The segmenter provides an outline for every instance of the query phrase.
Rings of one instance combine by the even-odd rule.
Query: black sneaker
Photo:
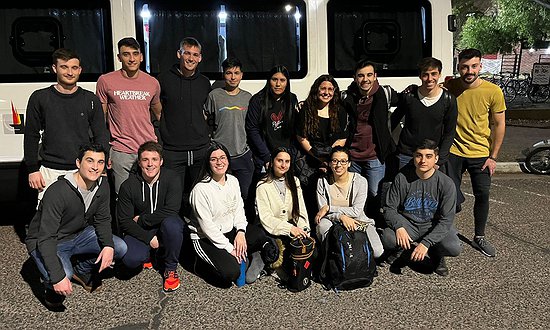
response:
[[[491,257],[495,257],[496,255],[496,251],[494,247],[486,240],[485,236],[475,236],[472,242],[472,246],[478,250],[483,254],[486,256]]]
[[[434,272],[438,275],[442,276],[446,276],[449,275],[449,271],[445,261],[445,258],[443,257],[435,257],[434,259],[433,257],[434,268]]]
[[[65,305],[64,307],[63,303],[65,299],[65,296],[58,294],[53,290],[47,288],[45,291],[44,302],[46,307],[51,310],[54,311],[61,311],[65,310]]]
[[[74,273],[72,277],[73,282],[74,282],[82,286],[86,291],[91,293],[92,292],[99,291],[102,287],[102,282],[100,277],[99,276],[95,276],[91,274],[82,274]]]

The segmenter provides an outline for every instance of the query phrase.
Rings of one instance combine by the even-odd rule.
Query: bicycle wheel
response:
[[[541,103],[547,101],[550,96],[550,90],[549,86],[545,85],[531,85],[529,88],[527,95],[529,99],[530,100],[534,103]]]
[[[538,174],[550,174],[550,146],[546,146],[541,148],[537,148],[527,155],[525,162],[525,166],[531,173]]]
[[[501,87],[502,90],[504,95],[505,101],[508,103],[512,102],[516,97],[517,93],[515,88],[514,88],[513,84],[506,84],[505,86]]]

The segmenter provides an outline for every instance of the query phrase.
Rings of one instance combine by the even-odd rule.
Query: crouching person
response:
[[[81,145],[76,164],[78,171],[61,177],[47,190],[29,227],[26,245],[29,252],[36,264],[46,287],[45,304],[50,309],[64,309],[63,300],[73,292],[71,280],[81,285],[89,292],[96,290],[101,286],[100,272],[113,265],[113,260],[122,258],[127,250],[126,242],[112,234],[110,210],[109,206],[110,194],[107,178],[102,176],[105,165],[106,154],[102,146],[95,144]],[[74,268],[71,260],[75,256],[76,264]]]
[[[258,215],[263,228],[271,235],[277,238],[280,254],[279,259],[270,266],[284,283],[287,279],[287,275],[283,267],[283,256],[288,257],[288,253],[283,253],[289,246],[291,239],[296,238],[306,239],[310,237],[310,226],[302,192],[299,181],[293,174],[291,154],[287,148],[279,147],[272,152],[268,167],[267,172],[257,185],[256,194],[256,200]]]
[[[438,146],[434,141],[424,140],[416,149],[413,155],[414,167],[406,166],[396,177],[387,194],[384,207],[384,217],[388,225],[382,235],[382,240],[385,250],[394,253],[389,259],[395,259],[403,251],[410,251],[410,261],[422,261],[428,253],[436,274],[443,276],[448,275],[448,269],[445,262],[444,256],[458,256],[462,249],[454,224],[456,200],[456,190],[451,179],[440,171],[434,168],[438,160]],[[395,270],[401,266],[401,262],[394,261],[393,265]],[[400,261],[409,253],[399,256]]]
[[[132,173],[127,180],[123,182],[119,190],[117,206],[117,215],[120,227],[124,233],[124,240],[128,247],[128,251],[122,260],[125,266],[131,269],[152,268],[151,255],[151,249],[156,252],[162,246],[163,255],[156,255],[157,266],[164,274],[163,290],[167,292],[177,290],[181,284],[177,271],[178,262],[183,241],[185,224],[178,214],[183,193],[180,180],[176,173],[169,169],[161,167],[163,163],[162,146],[155,141],[147,141],[138,148],[138,168],[136,173]]]
[[[251,255],[265,247],[267,238],[259,226],[249,225],[245,216],[244,207],[238,180],[228,173],[230,166],[230,155],[226,147],[219,143],[215,142],[207,150],[205,160],[200,171],[199,180],[192,189],[190,196],[190,203],[193,211],[189,223],[193,245],[196,255],[195,272],[214,285],[222,287],[230,287],[239,277],[241,273],[241,264],[247,262],[247,255]]]
[[[319,210],[315,217],[317,236],[321,242],[324,240],[329,230],[335,222],[339,222],[349,231],[364,230],[373,249],[373,254],[375,258],[379,258],[384,251],[380,238],[376,230],[374,221],[366,216],[364,209],[367,197],[367,180],[357,173],[349,172],[351,162],[349,158],[349,151],[343,147],[337,146],[332,149],[330,156],[330,164],[331,172],[327,178],[319,178],[317,185],[317,199]]]

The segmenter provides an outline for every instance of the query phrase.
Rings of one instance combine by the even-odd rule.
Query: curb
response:
[[[497,162],[497,165],[496,172],[501,173],[522,173],[522,163],[520,166],[520,163],[516,162]]]

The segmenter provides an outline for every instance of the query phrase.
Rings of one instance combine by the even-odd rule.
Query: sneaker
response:
[[[66,308],[63,304],[64,300],[65,300],[65,296],[58,294],[53,290],[47,288],[45,292],[44,301],[45,305],[48,309],[55,310],[61,310]]]
[[[259,251],[256,252],[254,252],[251,256],[251,261],[247,270],[245,278],[246,284],[251,284],[255,282],[260,276],[260,274],[266,264],[264,262]]]
[[[441,257],[437,258],[437,257],[433,259],[434,267],[434,272],[438,275],[442,276],[446,276],[449,275],[449,271],[445,261],[445,257]]]
[[[491,257],[495,257],[496,253],[496,251],[494,247],[486,240],[485,236],[475,236],[472,242],[472,246],[486,256]]]
[[[91,274],[82,274],[74,273],[72,277],[73,282],[75,282],[80,285],[88,292],[95,292],[101,290],[102,286],[102,282],[100,277],[98,276],[94,276]]]
[[[153,263],[149,260],[143,263],[143,269],[148,270],[153,269]]]
[[[167,269],[164,274],[164,280],[163,289],[165,292],[169,292],[177,290],[180,286],[180,282],[177,270],[173,270],[169,271]]]

